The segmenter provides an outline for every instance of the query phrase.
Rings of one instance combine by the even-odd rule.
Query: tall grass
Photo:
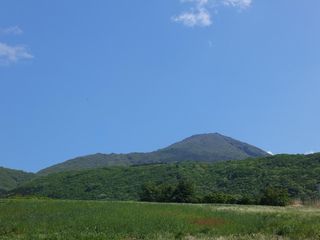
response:
[[[303,202],[303,205],[316,208],[320,208],[320,199],[313,199],[311,200],[307,200]]]
[[[64,239],[68,240],[79,239],[91,239],[95,240],[104,239],[187,239],[191,240],[200,239],[310,239],[320,239],[320,210],[305,208],[284,208],[249,206],[215,205],[150,204],[146,203],[124,202],[67,201],[43,200],[1,200],[0,205],[0,239]]]

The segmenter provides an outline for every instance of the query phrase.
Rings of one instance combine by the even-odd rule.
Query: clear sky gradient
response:
[[[274,153],[303,153],[311,151],[320,151],[320,13],[320,0],[314,0],[217,0],[213,2],[202,0],[182,2],[178,0],[98,0],[92,1],[2,0],[0,13],[0,166],[34,171],[77,156],[99,152],[107,153],[114,152],[149,151],[161,148],[191,135],[200,133],[217,132],[252,144]]]

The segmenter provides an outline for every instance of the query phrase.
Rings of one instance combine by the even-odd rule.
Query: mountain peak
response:
[[[89,169],[111,166],[136,165],[158,163],[164,163],[190,161],[212,162],[230,160],[240,160],[253,157],[269,156],[269,154],[262,150],[254,146],[248,144],[223,135],[219,133],[206,133],[191,136],[179,142],[173,144],[167,147],[153,152],[145,153],[113,154],[98,154],[78,157],[40,171],[40,173],[46,174],[54,172]]]
[[[219,133],[207,133],[201,134],[194,135],[172,145],[164,150],[178,151],[186,153],[192,154],[194,159],[197,154],[197,160],[205,161],[222,160],[235,160],[248,158],[253,157],[266,156],[269,154],[264,151],[256,147],[223,135]]]
[[[230,138],[226,136],[217,132],[213,133],[209,133],[195,134],[183,140],[191,140],[198,139],[202,139],[206,140],[204,139],[217,138]]]

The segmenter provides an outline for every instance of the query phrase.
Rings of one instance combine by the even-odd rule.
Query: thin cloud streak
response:
[[[0,42],[0,64],[5,65],[18,62],[19,60],[32,59],[35,57],[29,52],[25,46],[11,46],[5,43]]]
[[[181,23],[188,27],[193,27],[197,26],[202,27],[207,27],[211,26],[213,22],[212,19],[212,12],[209,10],[215,9],[215,10],[219,7],[223,6],[228,7],[232,7],[241,9],[245,9],[251,6],[253,0],[180,0],[181,3],[189,3],[193,6],[187,11],[185,11],[180,14],[176,16],[172,17],[172,21],[177,23]]]
[[[252,3],[252,0],[223,0],[223,4],[227,6],[238,7],[244,9],[250,7]]]
[[[5,28],[0,28],[0,34],[3,35],[19,35],[23,34],[23,32],[21,28],[17,26],[13,26]]]

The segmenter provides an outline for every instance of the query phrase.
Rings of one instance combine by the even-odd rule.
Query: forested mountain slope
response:
[[[5,191],[10,190],[17,187],[18,185],[31,179],[34,177],[34,174],[21,171],[4,168],[0,167],[0,191]]]
[[[259,157],[269,155],[266,152],[256,147],[217,133],[205,134],[195,135],[163,149],[148,153],[111,154],[102,154],[100,153],[76,158],[50,167],[42,170],[38,174],[45,175],[52,173],[75,170],[81,170],[98,168],[110,166],[124,166],[145,164],[158,163],[169,163],[187,161],[193,161],[212,162],[230,160],[240,160],[252,157]]]
[[[66,199],[97,199],[120,200],[135,200],[139,199],[139,194],[143,185],[148,182],[159,184],[168,184],[175,185],[181,179],[186,179],[194,183],[196,192],[198,196],[203,196],[212,192],[219,192],[252,196],[257,195],[267,186],[280,187],[288,189],[291,198],[311,198],[319,196],[320,172],[320,154],[314,154],[312,155],[280,155],[254,159],[249,159],[241,161],[229,161],[214,163],[188,162],[181,163],[161,164],[121,167],[113,167],[90,170],[58,173],[37,178],[11,192],[14,195],[35,195]]]

